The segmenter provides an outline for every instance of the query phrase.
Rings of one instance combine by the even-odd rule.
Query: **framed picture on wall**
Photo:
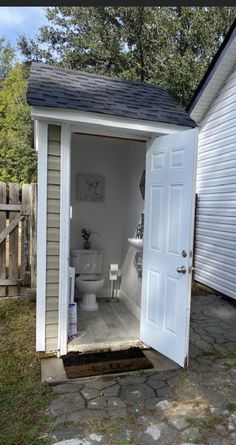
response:
[[[76,196],[78,201],[97,202],[104,202],[105,184],[105,178],[99,175],[85,174],[78,174],[76,184]]]

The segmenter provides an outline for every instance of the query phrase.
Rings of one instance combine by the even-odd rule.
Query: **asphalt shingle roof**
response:
[[[96,75],[79,71],[66,69],[51,65],[42,64],[33,62],[31,67],[27,95],[27,100],[30,105],[35,106],[50,107],[75,110],[98,113],[157,122],[173,124],[191,127],[197,126],[184,109],[178,105],[175,101],[163,88],[146,83]]]

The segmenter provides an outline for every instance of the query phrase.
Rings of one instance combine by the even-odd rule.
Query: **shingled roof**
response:
[[[27,96],[28,104],[33,106],[48,107],[84,111],[144,120],[185,126],[190,127],[197,126],[184,109],[179,106],[175,101],[163,88],[146,83],[96,75],[79,71],[66,69],[51,65],[36,63],[32,63],[29,80]]]

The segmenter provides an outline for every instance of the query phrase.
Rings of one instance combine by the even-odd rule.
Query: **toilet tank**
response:
[[[83,274],[102,274],[103,270],[103,251],[89,249],[89,250],[83,249],[85,250],[72,250],[71,253],[71,265],[76,268],[76,273]]]

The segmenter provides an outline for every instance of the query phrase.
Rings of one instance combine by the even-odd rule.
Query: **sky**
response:
[[[15,47],[17,42],[18,37],[20,34],[24,34],[28,37],[33,37],[37,32],[39,27],[47,23],[45,16],[44,9],[41,7],[0,7],[0,36],[2,36]]]

